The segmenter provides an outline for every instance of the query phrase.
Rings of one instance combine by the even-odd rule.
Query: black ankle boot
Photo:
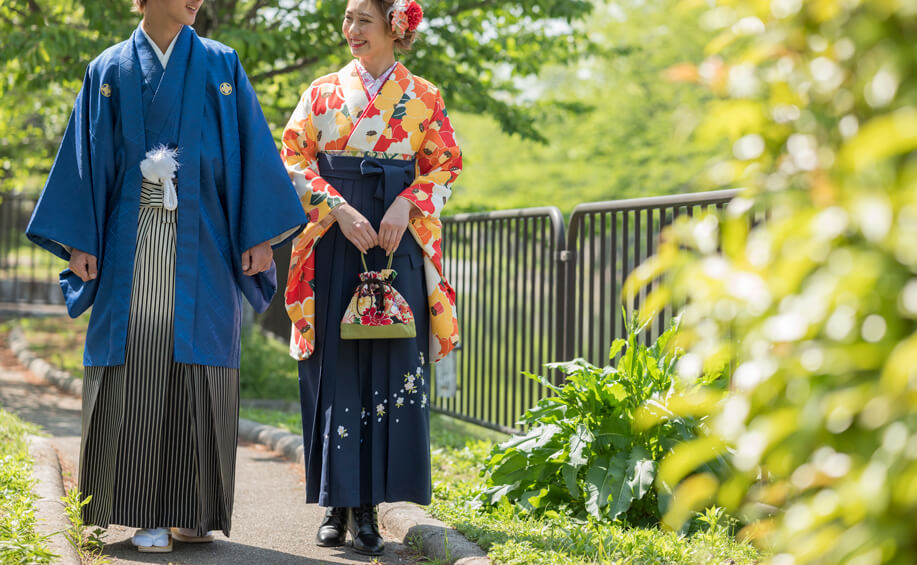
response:
[[[350,514],[350,509],[345,507],[329,507],[321,524],[316,535],[316,545],[324,547],[338,547],[345,543],[348,519]]]
[[[353,547],[358,553],[370,555],[379,555],[383,552],[384,544],[377,525],[377,511],[375,506],[369,505],[363,505],[359,507],[351,508],[348,526],[353,542]]]

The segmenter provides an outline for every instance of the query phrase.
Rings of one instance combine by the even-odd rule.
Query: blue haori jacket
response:
[[[176,362],[226,367],[239,367],[242,294],[259,312],[266,309],[276,290],[276,269],[249,278],[242,273],[241,254],[265,240],[277,246],[299,233],[307,221],[254,93],[235,51],[217,42],[201,38],[187,25],[180,33],[166,69],[159,64],[139,28],[129,39],[106,50],[90,64],[53,167],[26,232],[32,241],[67,261],[72,247],[98,257],[99,277],[85,284],[67,269],[60,276],[70,316],[76,317],[92,305],[83,361],[88,367],[124,364],[142,176],[139,165],[149,149],[163,144],[178,148],[174,358]]]

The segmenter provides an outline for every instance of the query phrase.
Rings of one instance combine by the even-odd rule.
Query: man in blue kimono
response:
[[[237,435],[241,311],[243,294],[258,312],[267,308],[277,286],[271,250],[297,234],[307,221],[236,51],[219,43],[198,37],[191,27],[203,0],[134,0],[144,19],[128,40],[108,48],[89,65],[58,155],[26,232],[32,241],[71,263],[60,279],[71,317],[93,306],[85,345],[80,490],[93,499],[84,508],[85,522],[105,527],[113,523],[139,528],[132,541],[142,551],[169,552],[173,541],[204,542],[212,540],[211,529],[230,533]]]

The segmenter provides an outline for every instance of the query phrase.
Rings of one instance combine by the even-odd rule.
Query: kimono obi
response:
[[[343,179],[365,181],[372,177],[377,179],[373,189],[375,198],[383,200],[386,209],[393,203],[398,194],[413,183],[415,176],[415,159],[405,159],[378,158],[370,155],[359,156],[355,155],[341,155],[322,152],[318,156],[318,163],[320,174],[323,178],[334,184],[332,179]]]

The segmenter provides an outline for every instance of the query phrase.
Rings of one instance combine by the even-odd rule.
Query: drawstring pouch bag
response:
[[[364,254],[362,258],[364,272],[359,275],[360,281],[341,321],[341,339],[382,339],[411,338],[417,336],[413,313],[408,303],[392,284],[398,273],[391,268],[393,255],[389,255],[387,268],[380,271],[368,271]]]

